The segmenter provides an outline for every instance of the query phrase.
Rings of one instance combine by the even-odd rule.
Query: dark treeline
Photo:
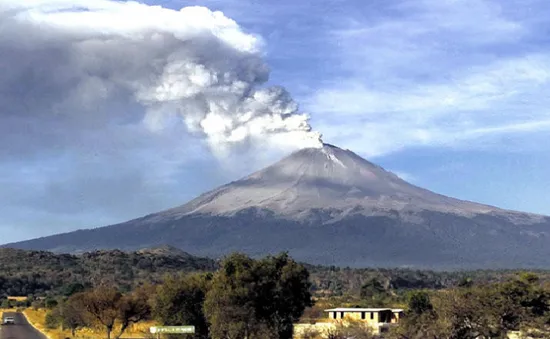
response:
[[[368,282],[374,279],[380,282],[386,290],[401,291],[415,289],[445,289],[460,286],[466,282],[470,282],[476,285],[494,283],[506,281],[520,274],[522,270],[493,270],[451,271],[439,271],[402,268],[345,268],[330,266],[320,266],[306,265],[311,274],[312,284],[317,295],[332,296],[342,296],[348,294],[354,295],[359,293],[362,287]],[[550,270],[529,270],[538,276],[542,282],[550,281]]]
[[[165,247],[135,252],[125,252],[116,250],[91,252],[80,255],[58,254],[41,251],[27,251],[11,249],[0,249],[0,298],[7,296],[26,296],[69,295],[76,286],[97,286],[103,284],[112,284],[123,290],[130,290],[144,282],[156,283],[161,281],[163,276],[169,273],[214,271],[218,265],[214,260],[193,256],[173,248]]]
[[[125,252],[116,250],[91,252],[80,255],[58,254],[47,252],[0,249],[0,299],[6,296],[27,296],[32,295],[41,296],[70,295],[75,288],[97,286],[103,284],[112,284],[124,291],[128,291],[145,282],[160,283],[166,274],[186,272],[214,272],[219,265],[215,260],[193,256],[177,249],[164,247],[135,252]],[[491,271],[487,270],[447,272],[396,268],[390,269],[369,268],[360,269],[306,265],[312,284],[312,292],[318,296],[334,296],[357,295],[365,284],[373,279],[379,281],[386,290],[399,291],[414,289],[443,289],[457,286],[466,281],[471,281],[475,284],[492,283],[506,281],[518,273],[517,271]],[[550,281],[550,271],[536,271],[542,281]]]

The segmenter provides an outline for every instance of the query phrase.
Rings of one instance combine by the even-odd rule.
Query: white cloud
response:
[[[104,223],[121,221],[182,203],[205,191],[249,172],[281,152],[307,146],[319,146],[319,134],[310,128],[307,115],[303,114],[285,89],[266,85],[270,71],[263,58],[263,40],[258,36],[244,31],[238,23],[221,13],[201,7],[188,7],[176,10],[133,2],[102,0],[0,0],[0,144],[10,146],[0,148],[0,208],[6,224],[24,227],[31,225],[53,225],[51,229],[44,227],[40,235],[62,231],[54,225],[66,225],[79,219],[78,226],[99,226]],[[229,156],[215,160],[212,154]]]
[[[289,141],[282,146],[294,148],[319,145],[319,134],[311,130],[307,115],[300,113],[296,104],[285,90],[277,87],[261,88],[268,78],[270,72],[261,57],[262,40],[256,36],[243,32],[239,25],[219,12],[215,12],[203,7],[185,7],[178,11],[134,2],[42,0],[25,3],[8,1],[1,4],[0,51],[6,51],[0,66],[7,75],[0,80],[0,88],[14,88],[14,82],[26,81],[25,75],[41,74],[40,84],[35,84],[35,79],[28,79],[29,93],[23,95],[12,90],[0,98],[1,103],[15,102],[20,108],[18,114],[43,115],[48,111],[59,116],[69,115],[74,118],[78,114],[93,116],[99,124],[112,121],[116,111],[103,107],[97,112],[98,106],[114,102],[140,112],[133,118],[151,124],[152,130],[161,131],[167,118],[172,124],[174,117],[179,117],[187,128],[182,133],[190,132],[207,140],[215,152],[231,148],[233,144],[272,144],[282,139]],[[35,108],[21,107],[29,95],[38,96],[43,99]]]
[[[497,138],[505,135],[549,131],[550,108],[547,93],[550,88],[550,51],[527,48],[521,54],[518,49],[533,33],[528,24],[504,15],[503,2],[471,0],[441,1],[424,0],[394,2],[386,10],[393,14],[386,16],[352,18],[329,35],[343,75],[324,82],[306,101],[306,108],[315,113],[315,126],[323,132],[327,141],[355,149],[369,156],[381,155],[409,147],[428,146],[459,147],[478,147],[480,139]]]

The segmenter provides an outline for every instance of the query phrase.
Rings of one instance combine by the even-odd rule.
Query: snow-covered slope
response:
[[[439,268],[500,268],[535,267],[550,268],[550,218],[531,214],[504,210],[494,207],[446,197],[410,184],[393,174],[347,150],[328,145],[318,149],[303,149],[256,173],[208,192],[181,206],[116,225],[89,230],[83,230],[7,245],[11,247],[62,252],[78,252],[99,249],[117,249],[134,250],[167,244],[196,255],[218,257],[233,251],[239,251],[258,256],[287,250],[298,259],[315,264],[354,266],[409,266]]]
[[[184,205],[161,213],[167,217],[180,217],[191,214],[232,215],[242,210],[256,208],[272,211],[275,215],[296,220],[307,221],[313,211],[330,210],[331,216],[328,221],[337,220],[349,215],[360,214],[368,216],[385,215],[390,211],[398,212],[402,217],[412,221],[423,222],[414,214],[426,210],[468,216],[493,213],[500,214],[511,213],[494,207],[447,197],[410,184],[392,173],[360,157],[351,151],[326,144],[321,148],[309,148],[298,151],[271,166],[242,179],[228,184],[206,193]],[[540,221],[540,216],[523,213],[512,213],[519,223]]]

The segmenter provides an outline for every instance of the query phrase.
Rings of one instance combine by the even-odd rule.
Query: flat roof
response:
[[[334,308],[332,309],[326,309],[325,312],[373,312],[388,311],[397,312],[404,311],[401,309],[381,308]]]

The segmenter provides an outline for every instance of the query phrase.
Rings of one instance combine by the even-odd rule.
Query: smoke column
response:
[[[31,1],[3,0],[0,5],[0,40],[0,74],[0,98],[5,102],[16,97],[20,100],[5,110],[4,114],[13,115],[44,114],[89,125],[100,125],[126,119],[127,115],[134,111],[140,123],[159,133],[168,126],[180,123],[187,132],[206,139],[214,152],[260,143],[278,146],[321,147],[321,135],[310,128],[308,116],[299,111],[298,106],[283,87],[264,87],[270,72],[261,56],[262,42],[260,38],[244,32],[235,21],[203,7],[187,7],[178,11],[134,2],[119,2],[107,0],[35,0]]]

